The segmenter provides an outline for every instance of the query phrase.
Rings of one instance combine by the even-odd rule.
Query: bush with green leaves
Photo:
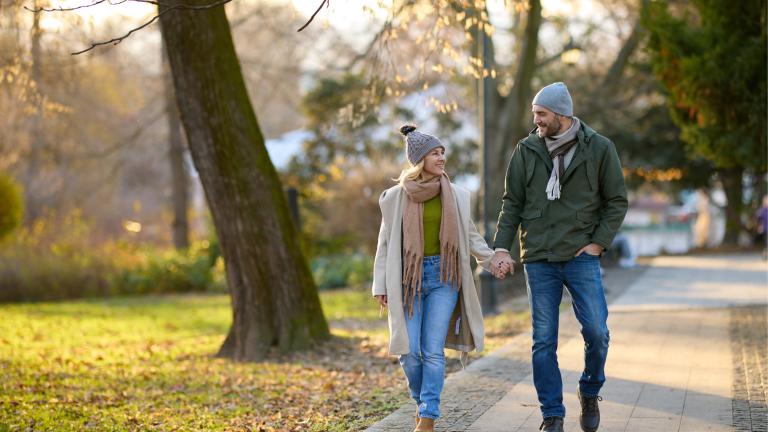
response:
[[[23,216],[23,211],[24,207],[21,188],[11,176],[0,173],[0,203],[3,203],[0,206],[0,240],[6,237],[21,224]]]
[[[347,255],[339,254],[318,257],[312,260],[311,267],[315,281],[319,289],[328,289],[352,286],[361,284],[371,279],[373,270],[373,258],[364,254],[355,254]]]
[[[162,251],[151,249],[142,252],[144,258],[141,264],[119,270],[112,279],[110,284],[116,292],[123,294],[150,294],[215,291],[220,292],[227,291],[221,278],[215,277],[214,272],[216,262],[211,263],[209,242],[197,242],[185,251],[178,251],[174,250]]]
[[[48,213],[28,226],[21,227],[11,240],[0,245],[0,302],[46,301],[103,296],[191,292],[226,292],[222,260],[215,251],[215,242],[197,241],[184,252],[156,246],[142,245],[126,241],[92,242],[90,225],[77,210],[62,216]]]

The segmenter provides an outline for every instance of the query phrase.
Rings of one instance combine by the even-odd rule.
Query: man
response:
[[[557,361],[558,317],[564,285],[568,288],[585,343],[585,366],[579,382],[577,394],[581,403],[580,423],[583,430],[589,432],[597,431],[599,424],[598,394],[605,380],[604,370],[609,340],[606,299],[601,282],[599,257],[611,243],[626,214],[627,200],[621,165],[614,145],[610,140],[600,135],[573,115],[572,99],[565,84],[558,82],[542,88],[532,102],[533,119],[536,127],[514,150],[507,170],[505,191],[494,242],[495,255],[491,264],[503,270],[515,263],[508,252],[519,227],[520,231],[521,259],[524,265],[532,316],[533,338],[532,358],[534,381],[544,420],[539,430],[562,432],[565,409],[562,400],[562,380]]]

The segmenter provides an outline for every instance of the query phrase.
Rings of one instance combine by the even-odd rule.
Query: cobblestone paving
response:
[[[733,424],[735,432],[768,432],[768,411],[766,405],[766,399],[768,395],[768,364],[767,360],[768,340],[768,322],[766,310],[766,305],[732,308],[730,331],[734,365],[733,374]]]

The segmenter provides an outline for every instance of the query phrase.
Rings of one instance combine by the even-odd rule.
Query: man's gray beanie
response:
[[[431,135],[415,131],[417,127],[410,125],[405,125],[400,128],[400,132],[405,136],[406,146],[406,154],[407,158],[412,165],[417,165],[423,158],[423,157],[433,149],[439,147],[445,147],[438,138]]]
[[[573,117],[573,104],[572,99],[565,84],[561,82],[556,82],[541,89],[536,95],[533,100],[532,105],[540,105],[558,114],[569,117]]]

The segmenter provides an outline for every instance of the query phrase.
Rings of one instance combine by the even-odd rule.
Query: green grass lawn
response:
[[[227,295],[185,295],[120,298],[47,303],[0,305],[0,431],[114,431],[153,430],[347,431],[363,429],[406,401],[404,378],[394,358],[386,356],[386,318],[379,318],[379,310],[368,291],[350,289],[322,292],[321,299],[335,338],[309,352],[270,356],[260,363],[239,363],[213,358],[232,320]],[[512,328],[519,318],[494,318],[496,327]]]

